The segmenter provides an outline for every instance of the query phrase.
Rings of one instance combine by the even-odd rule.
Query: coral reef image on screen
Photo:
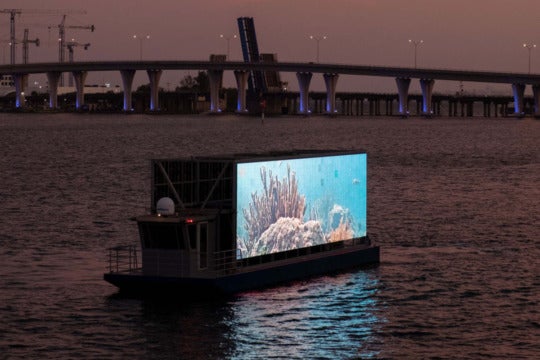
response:
[[[344,155],[313,157],[237,164],[237,257],[244,258],[274,253],[359,237],[366,236],[367,176],[367,163],[366,154],[348,154]]]

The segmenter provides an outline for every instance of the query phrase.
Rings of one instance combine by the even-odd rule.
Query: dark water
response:
[[[449,119],[285,118],[267,119],[263,126],[258,119],[230,116],[217,117],[0,114],[0,216],[0,359],[35,358],[156,359],[242,359],[295,358],[302,359],[403,358],[535,359],[540,351],[540,121],[529,119]],[[368,230],[382,247],[382,261],[379,267],[297,283],[268,290],[241,294],[232,299],[212,302],[191,302],[127,299],[115,296],[115,288],[101,280],[106,267],[106,247],[138,241],[134,226],[128,219],[149,209],[149,158],[282,149],[291,148],[362,148],[368,151]]]

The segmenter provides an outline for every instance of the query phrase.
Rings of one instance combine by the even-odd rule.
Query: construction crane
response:
[[[40,43],[39,37],[34,40],[30,40],[28,39],[29,35],[29,29],[24,29],[24,35],[22,43],[23,49],[22,55],[23,57],[23,64],[27,64],[29,59],[29,44],[35,44],[35,46],[39,47]]]
[[[77,47],[82,46],[86,51],[91,44],[89,43],[82,44],[74,41],[66,42],[66,46],[68,50],[69,54],[69,61],[71,64],[74,60],[74,48]],[[73,77],[72,74],[69,78],[69,86],[72,87],[74,86],[73,81]]]
[[[15,50],[16,46],[15,31],[15,15],[19,15],[23,12],[22,11],[21,9],[2,9],[4,10],[0,10],[0,13],[6,13],[10,14],[10,43],[9,41],[10,49],[10,64],[15,64]]]
[[[16,15],[29,14],[42,14],[46,15],[69,14],[86,14],[86,11],[82,10],[57,10],[35,9],[0,9],[0,13],[10,14],[10,63],[15,65],[16,51],[16,47],[17,43],[16,38],[15,23],[15,19]]]
[[[95,25],[83,25],[85,26],[77,25],[65,25],[67,14],[64,14],[61,23],[57,26],[59,30],[59,35],[58,39],[59,45],[59,62],[64,64],[65,60],[65,50],[67,47],[65,36],[66,38],[66,29],[76,29],[89,30],[93,33],[95,29]],[[64,86],[64,79],[61,75],[59,83],[60,86]]]

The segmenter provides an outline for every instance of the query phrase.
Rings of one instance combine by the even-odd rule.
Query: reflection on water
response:
[[[378,288],[378,282],[375,269],[324,277],[305,282],[259,292],[251,292],[240,295],[233,305],[233,331],[232,338],[237,345],[235,357],[246,358],[253,354],[253,345],[257,346],[257,354],[264,358],[276,357],[287,358],[337,358],[342,359],[357,356],[364,358],[376,356],[376,352],[369,349],[367,345],[373,335],[374,327],[381,320],[377,318],[377,304],[374,296]],[[275,352],[279,348],[279,356]]]
[[[231,327],[230,320],[233,316],[231,305],[223,301],[209,301],[187,302],[179,300],[154,299],[142,301],[142,309],[140,329],[142,338],[145,344],[145,351],[144,358],[163,358],[165,353],[172,358],[199,359],[220,359],[229,358],[234,352],[235,343],[230,340]]]
[[[136,300],[115,296],[108,301],[113,305],[122,306],[128,305],[142,309],[135,326],[145,350],[144,358],[162,358],[163,354],[173,354],[178,358],[201,359],[292,358],[296,359],[315,358],[350,358],[358,356],[365,358],[376,357],[378,352],[369,346],[381,321],[376,315],[378,311],[375,295],[379,286],[375,268],[363,271],[316,278],[311,280],[265,290],[242,293],[232,298],[213,301],[183,301],[179,299],[154,299]]]

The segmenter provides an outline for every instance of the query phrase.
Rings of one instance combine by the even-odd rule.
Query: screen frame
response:
[[[368,164],[367,153],[363,151],[329,151],[327,152],[313,152],[294,154],[283,156],[264,156],[242,159],[235,161],[233,170],[234,184],[232,191],[233,196],[234,220],[234,240],[235,250],[237,254],[237,259],[249,259],[260,256],[266,256],[288,251],[288,250],[267,253],[245,257],[241,255],[241,251],[238,243],[239,239],[238,236],[239,216],[242,217],[244,215],[238,207],[238,192],[239,188],[238,173],[239,167],[244,164],[260,163],[267,162],[275,162],[291,160],[296,160],[314,158],[329,158],[334,157],[338,158],[343,156],[352,155],[363,155],[365,159],[365,187],[364,191],[365,195],[365,226],[365,235],[355,236],[349,239],[343,239],[339,241],[344,241],[367,236],[367,230],[368,226],[367,221],[368,196],[367,192]],[[309,247],[302,247],[301,249],[305,249]]]

